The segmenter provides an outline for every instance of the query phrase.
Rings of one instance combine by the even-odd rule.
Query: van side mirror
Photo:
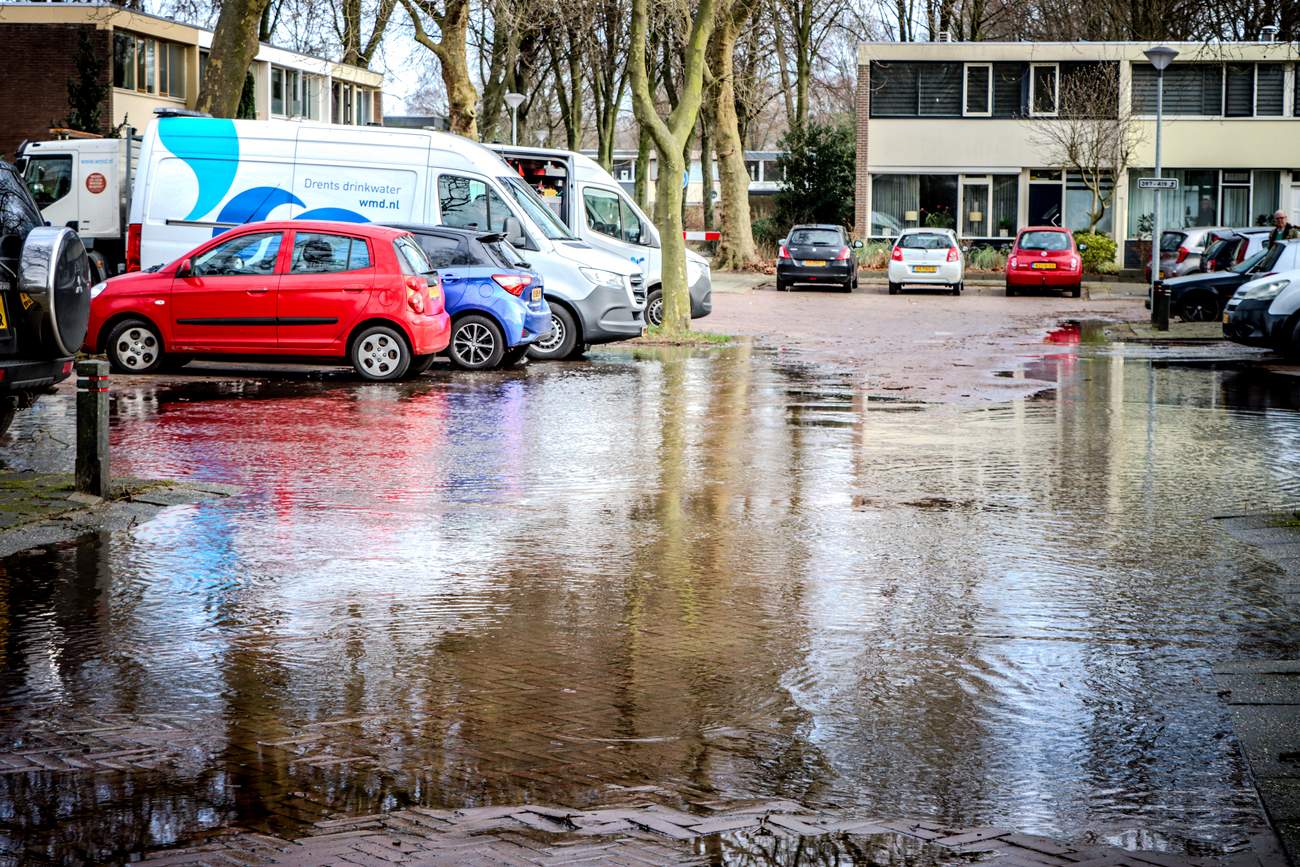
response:
[[[503,231],[507,240],[512,246],[519,247],[524,247],[528,246],[528,240],[523,230],[521,223],[516,217],[508,216],[503,222]]]
[[[863,241],[860,239],[855,239],[851,246],[855,249],[863,249],[864,245]]]
[[[175,274],[176,278],[184,278],[192,276],[192,264],[191,259],[187,258],[182,260]]]

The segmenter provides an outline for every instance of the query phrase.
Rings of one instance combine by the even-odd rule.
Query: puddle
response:
[[[1063,839],[1136,840],[1148,848],[1216,853],[1242,847],[1265,825],[1208,672],[1222,658],[1300,653],[1293,612],[1281,601],[1275,569],[1205,523],[1209,515],[1282,508],[1300,498],[1300,417],[1291,381],[1108,354],[1053,353],[1025,364],[1052,389],[1036,399],[973,409],[876,398],[854,376],[827,376],[742,345],[715,353],[643,349],[503,375],[435,376],[399,386],[309,380],[117,382],[112,434],[116,473],[238,484],[238,496],[169,510],[151,523],[0,562],[0,850],[13,858],[106,861],[233,826],[291,836],[313,820],[419,805],[602,804],[633,787],[652,787],[684,807],[693,800],[779,797],[858,815],[1006,826]],[[70,441],[71,401],[59,395],[17,421]],[[718,840],[728,863],[791,841]],[[829,853],[847,864],[907,860],[906,853]],[[54,462],[58,450],[10,462]],[[784,863],[780,852],[745,863]]]

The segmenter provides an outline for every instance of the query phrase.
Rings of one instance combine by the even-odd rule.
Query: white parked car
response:
[[[951,229],[911,228],[903,231],[896,240],[892,249],[887,271],[890,294],[897,294],[903,285],[946,286],[955,295],[959,295],[963,289],[964,269],[964,258],[955,234]]]
[[[1300,269],[1267,273],[1241,285],[1227,303],[1223,315],[1223,334],[1230,340],[1247,345],[1272,349],[1294,359],[1300,357]]]

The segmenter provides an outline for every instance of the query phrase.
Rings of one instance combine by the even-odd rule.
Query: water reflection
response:
[[[2,851],[60,859],[106,860],[231,825],[292,835],[313,819],[406,806],[546,802],[585,806],[650,795],[683,805],[697,798],[784,797],[861,814],[1009,826],[1036,833],[1214,853],[1243,845],[1262,820],[1207,672],[1221,658],[1300,650],[1272,568],[1206,525],[1207,515],[1293,502],[1300,482],[1293,404],[1235,372],[1068,351],[1026,361],[1056,386],[1050,398],[974,410],[872,399],[854,375],[791,365],[745,345],[724,351],[608,353],[588,364],[381,386],[302,381],[120,384],[113,410],[117,472],[236,483],[237,497],[169,511],[144,526],[0,562],[0,818]],[[84,769],[63,760],[90,750],[146,750]],[[762,863],[756,841],[722,839],[739,863]],[[67,409],[55,400],[38,410],[57,434]]]

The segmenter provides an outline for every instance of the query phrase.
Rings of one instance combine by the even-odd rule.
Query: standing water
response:
[[[1209,672],[1220,660],[1300,651],[1274,568],[1214,528],[1211,516],[1294,503],[1300,488],[1300,422],[1290,390],[1238,373],[1109,353],[1028,359],[1026,372],[1055,385],[1045,396],[975,409],[873,399],[853,375],[794,365],[745,346],[717,352],[637,351],[511,373],[428,377],[410,384],[190,379],[116,381],[112,440],[117,474],[233,483],[236,496],[168,510],[146,524],[0,560],[0,852],[62,860],[110,860],[235,826],[290,836],[314,821],[418,805],[446,807],[533,802],[581,807],[616,802],[630,790],[681,806],[700,799],[780,797],[846,813],[1004,826],[1061,838],[1209,855],[1242,848],[1264,823]],[[69,442],[71,402],[55,398],[20,424]]]

